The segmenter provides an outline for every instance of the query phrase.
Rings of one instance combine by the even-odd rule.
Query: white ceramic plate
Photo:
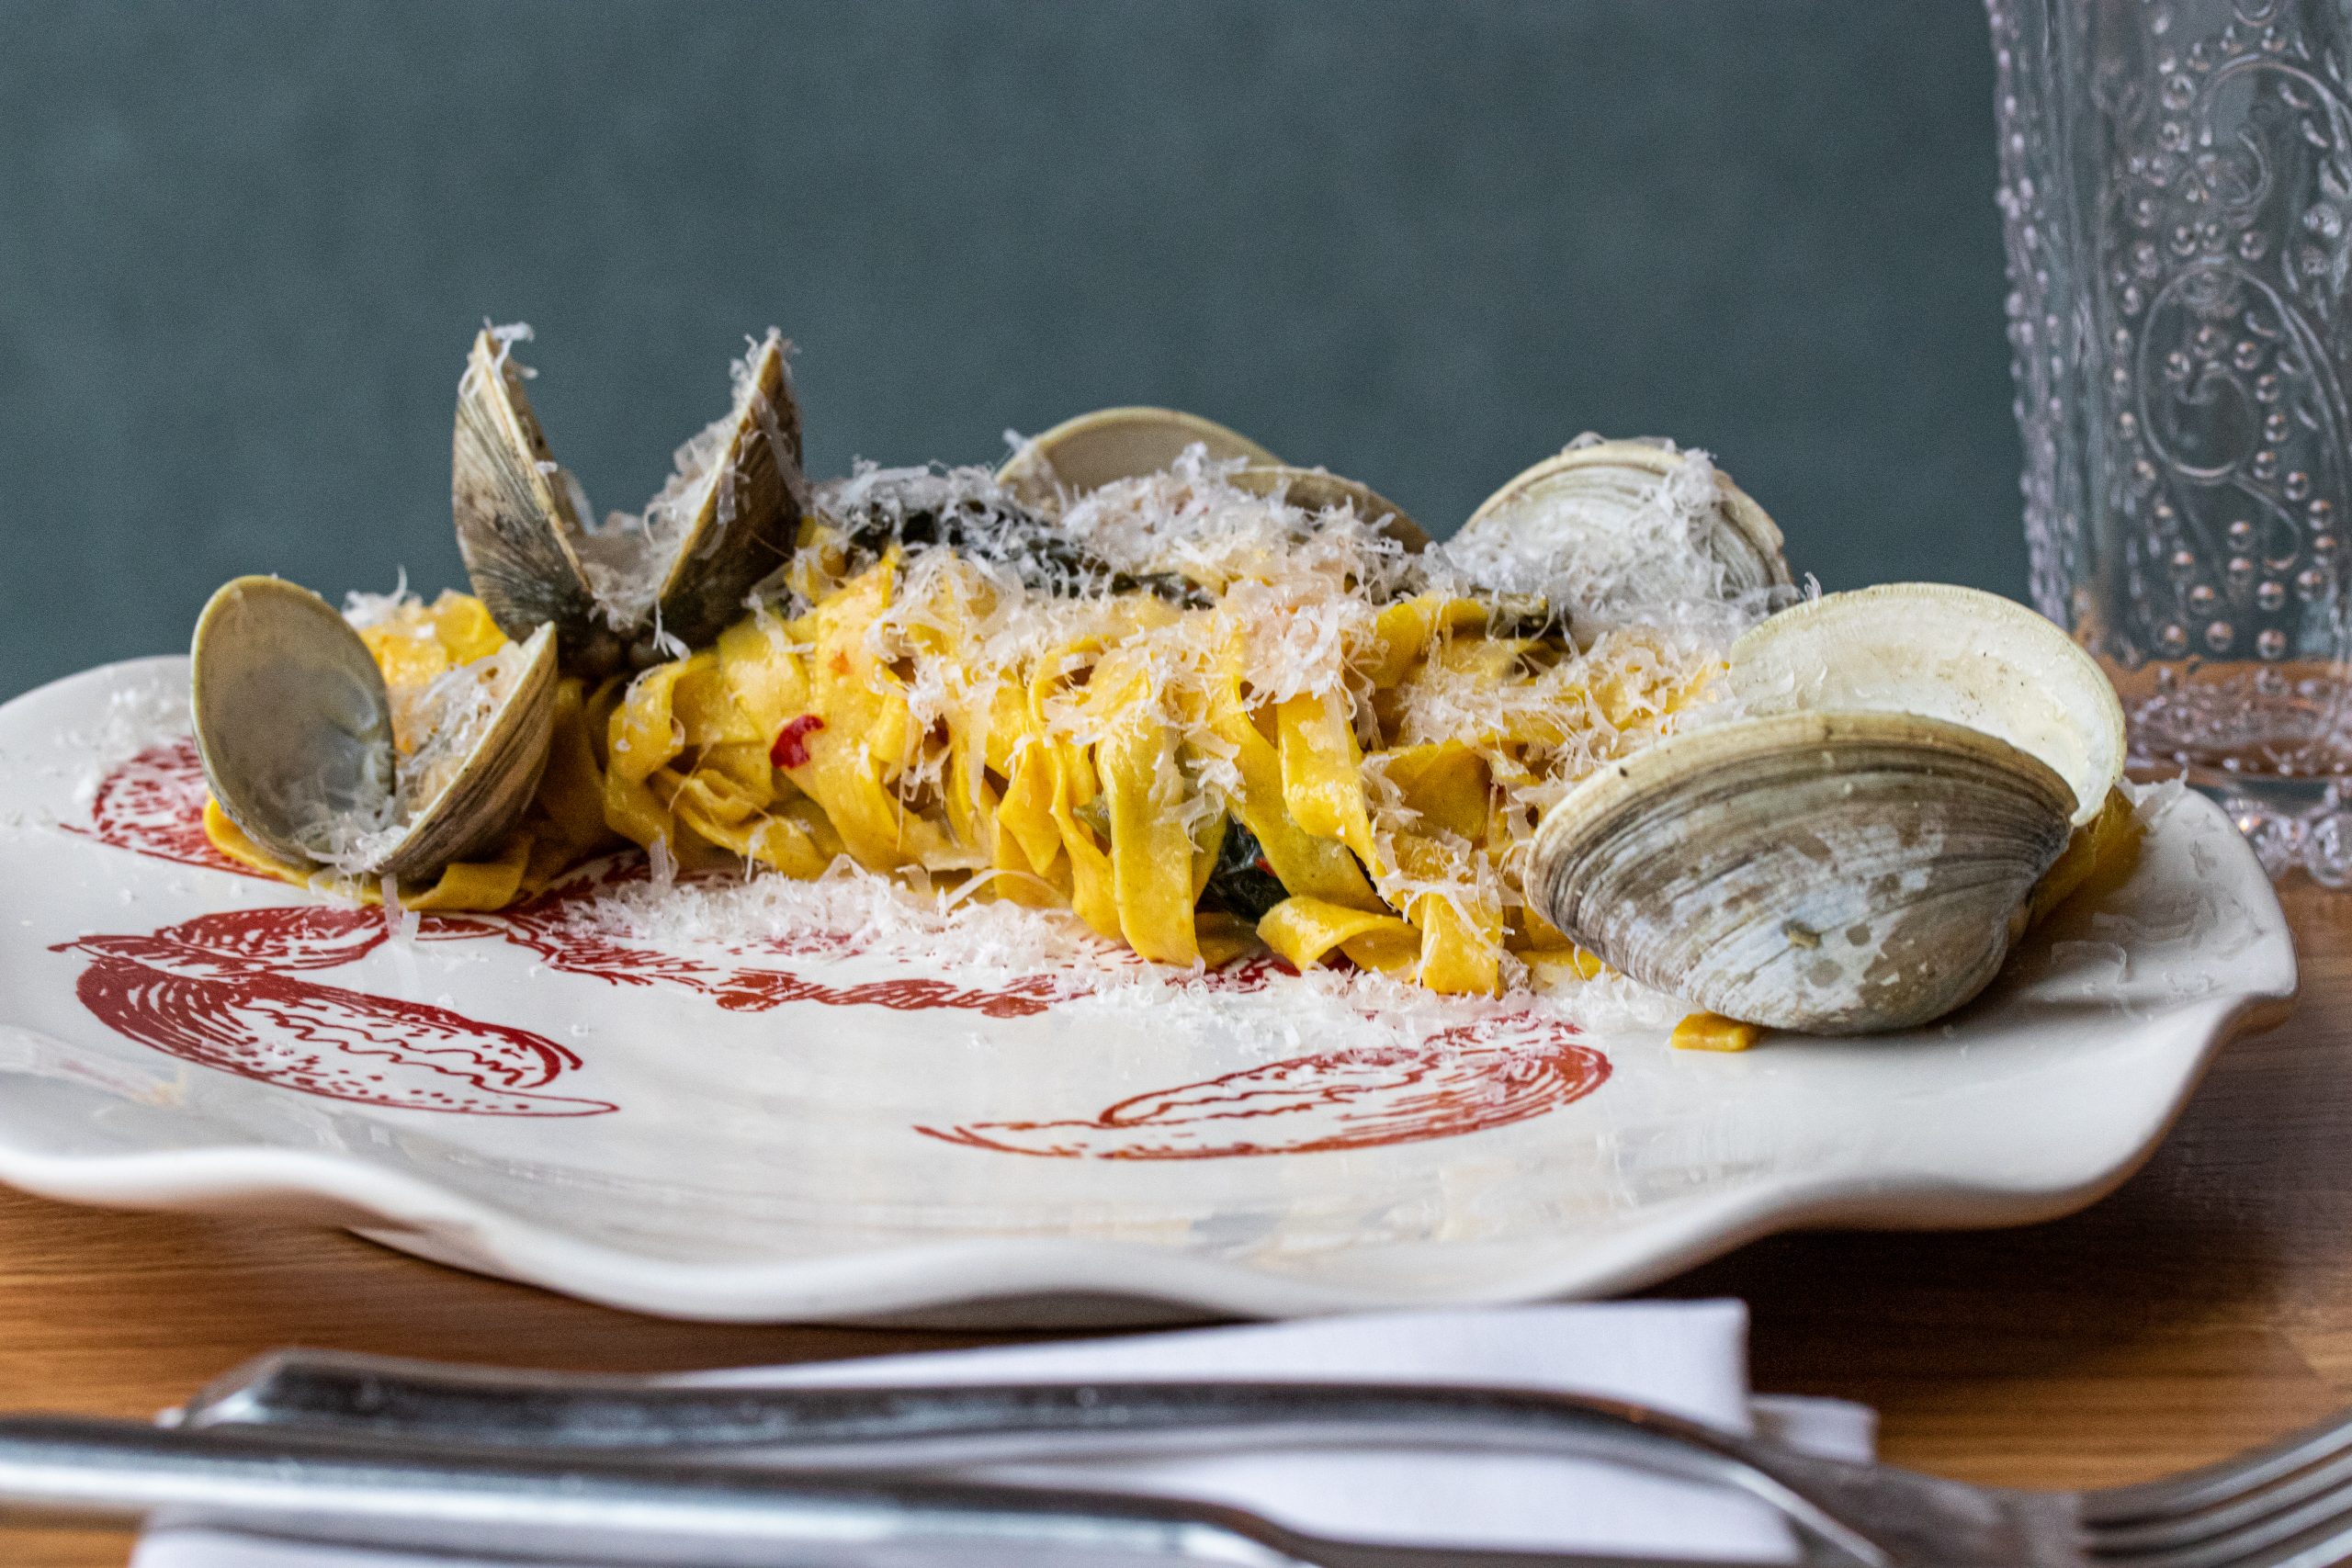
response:
[[[1774,1038],[1742,1056],[1669,1052],[1655,1020],[1578,1031],[1513,1003],[1372,1014],[1344,985],[1312,986],[1265,963],[1110,1001],[1063,977],[978,973],[819,936],[752,947],[583,938],[560,902],[509,917],[442,919],[397,940],[382,919],[225,868],[202,840],[193,747],[177,736],[185,663],[156,659],[85,672],[0,709],[0,1181],[99,1205],[309,1216],[436,1259],[641,1311],[714,1319],[1079,1323],[1203,1312],[1258,1315],[1593,1294],[1635,1288],[1770,1231],[1804,1224],[1954,1226],[2022,1223],[2078,1208],[2118,1183],[2154,1146],[2219,1043],[2294,990],[2291,940],[2260,868],[2215,807],[2190,795],[2149,803],[2148,850],[2127,887],[2034,938],[1987,997],[1944,1026],[1860,1043]]]

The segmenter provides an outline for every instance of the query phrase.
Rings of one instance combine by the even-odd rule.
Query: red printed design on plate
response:
[[[582,1062],[570,1050],[526,1030],[469,1019],[448,1009],[321,984],[303,975],[367,958],[390,936],[377,909],[313,904],[210,913],[145,935],[92,935],[57,946],[90,958],[76,990],[87,1010],[125,1036],[189,1061],[323,1098],[407,1109],[487,1115],[580,1117],[612,1111],[612,1103],[542,1092]],[[1123,1100],[1090,1118],[979,1122],[915,1131],[961,1146],[1048,1157],[1140,1160],[1200,1159],[1357,1149],[1455,1136],[1529,1120],[1587,1096],[1610,1076],[1607,1059],[1557,1021],[1515,1016],[1455,1027],[1414,1045],[1357,1049],[1298,1057]],[[597,894],[650,874],[640,859],[605,862],[533,900],[495,914],[421,915],[414,934],[424,942],[500,938],[555,969],[616,985],[675,987],[738,1013],[802,1003],[911,1011],[949,1009],[1004,1019],[1035,1016],[1087,986],[1082,975],[1038,975],[988,987],[916,976],[832,985],[745,958],[751,951],[801,957],[849,957],[846,942],[820,938],[719,949],[709,958],[636,944],[582,919]],[[96,791],[88,836],[116,847],[184,864],[254,875],[213,850],[201,826],[206,787],[192,739],[151,746],[112,771]],[[1221,991],[1257,992],[1291,970],[1262,953],[1202,976],[1198,984]]]
[[[125,1036],[182,1059],[323,1098],[404,1109],[501,1116],[582,1116],[612,1111],[609,1102],[538,1093],[581,1061],[569,1050],[530,1032],[472,1020],[441,1007],[364,993],[310,980],[300,972],[352,962],[387,939],[382,917],[367,910],[304,907],[230,911],[204,916],[144,935],[95,935],[57,946],[89,956],[76,993],[91,1013]]]
[[[1611,1070],[1605,1055],[1574,1038],[1574,1030],[1551,1021],[1519,1018],[1447,1030],[1417,1045],[1374,1047],[1294,1058],[1123,1100],[1089,1119],[978,1122],[948,1129],[918,1128],[928,1135],[971,1147],[1048,1157],[1131,1160],[1182,1160],[1357,1149],[1455,1136],[1526,1121],[1581,1099],[1604,1083]]]
[[[205,833],[202,816],[209,792],[193,737],[185,737],[148,747],[110,771],[96,787],[88,829],[73,829],[107,844],[164,860],[253,877],[261,875],[219,852]]]

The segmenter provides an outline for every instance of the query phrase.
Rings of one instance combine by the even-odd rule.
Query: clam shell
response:
[[[1838,593],[1785,610],[1747,631],[1733,647],[1724,682],[1729,694],[1749,714],[1796,710],[1905,712],[1946,720],[1998,737],[2039,758],[2065,779],[2075,798],[2071,816],[2077,826],[2094,819],[2123,773],[2126,750],[2123,711],[2111,684],[2095,661],[2059,627],[2023,605],[1992,593],[1951,585],[1905,582]]]
[[[585,671],[605,671],[617,665],[626,639],[600,613],[580,555],[585,523],[577,511],[577,489],[555,460],[507,348],[487,329],[476,336],[458,388],[452,459],[452,504],[458,544],[475,592],[502,630],[519,642],[545,624],[558,627],[567,662]]]
[[[521,818],[537,793],[552,742],[558,678],[557,639],[553,627],[542,626],[518,647],[518,664],[482,728],[469,739],[445,784],[429,797],[414,804],[400,840],[369,870],[405,879],[431,877],[452,862],[469,859],[496,844]]]
[[[1163,470],[1193,444],[1202,445],[1212,460],[1239,459],[1250,464],[1280,468],[1281,460],[1256,442],[1211,420],[1175,410],[1145,406],[1108,408],[1071,418],[1026,441],[998,470],[997,480],[1018,500],[1050,515],[1057,514],[1063,492],[1081,494],[1114,481]]]
[[[1641,547],[1618,525],[1635,516],[1648,494],[1689,456],[1646,441],[1601,441],[1570,448],[1516,475],[1483,502],[1448,544],[1466,562],[1491,556],[1524,573],[1544,576],[1552,563],[1608,559],[1618,566],[1609,598],[1624,607],[1666,604],[1692,596],[1689,568],[1667,553]],[[1699,542],[1720,573],[1720,584],[1710,585],[1716,596],[1733,599],[1756,591],[1793,586],[1780,530],[1769,514],[1726,476],[1716,473],[1717,494]],[[1609,605],[1579,603],[1575,608],[1606,621]],[[1531,587],[1532,582],[1494,585]]]
[[[1539,827],[1530,860],[1530,892],[1544,913],[1576,942],[1640,981],[1737,1020],[1819,1033],[1846,1034],[1906,1028],[1928,1021],[1973,998],[2001,967],[2026,897],[2070,838],[2074,792],[2051,767],[2003,740],[1948,721],[1901,713],[1792,713],[1742,720],[1678,737],[1601,771],[1560,800]]]
[[[1364,484],[1318,468],[1309,469],[1277,464],[1259,464],[1238,471],[1231,479],[1238,487],[1262,496],[1279,496],[1290,504],[1316,513],[1343,506],[1352,508],[1357,514],[1416,554],[1427,548],[1431,542],[1429,536],[1402,509]]]
[[[741,613],[748,591],[790,557],[801,512],[800,414],[786,365],[788,344],[774,332],[757,345],[730,410],[707,434],[707,468],[672,482],[684,489],[685,524],[660,534],[590,528],[577,486],[554,460],[514,363],[487,330],[476,338],[459,389],[453,450],[452,504],[458,543],[474,588],[503,632],[519,641],[545,624],[558,628],[565,667],[588,674],[606,672],[627,659],[641,664],[667,657],[654,628],[692,647],[707,644]]]
[[[692,647],[705,646],[744,613],[744,601],[752,586],[786,562],[795,547],[801,513],[801,415],[786,366],[787,343],[773,333],[758,347],[729,419],[725,446],[689,526],[678,541],[658,592],[662,628]]]
[[[324,865],[334,857],[335,823],[390,823],[397,808],[398,772],[388,694],[368,648],[341,615],[314,592],[280,580],[246,576],[218,590],[198,619],[192,648],[191,696],[197,741],[209,787],[230,819],[268,852],[294,863]],[[383,829],[359,874],[417,879],[487,847],[510,830],[535,795],[551,741],[556,688],[556,635],[544,626],[515,651],[511,672],[477,732],[466,736],[429,798],[410,802],[395,830]]]
[[[198,617],[191,648],[191,702],[196,739],[210,791],[230,820],[272,854],[297,863],[316,863],[326,849],[320,830],[330,814],[352,813],[369,818],[390,812],[395,783],[395,754],[389,703],[383,680],[365,645],[335,609],[310,590],[272,577],[250,576],[233,580],[216,591]]]

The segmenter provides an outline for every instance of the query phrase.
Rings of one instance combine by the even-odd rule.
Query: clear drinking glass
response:
[[[2301,863],[2331,886],[2352,881],[2352,631],[2344,581],[2352,487],[2352,0],[1990,0],[2017,407],[2027,456],[2023,481],[2033,599],[2099,659],[2122,693],[2138,770],[2179,773],[2229,805],[2275,874]]]

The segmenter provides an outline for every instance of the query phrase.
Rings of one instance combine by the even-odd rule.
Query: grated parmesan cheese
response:
[[[1688,1008],[1616,975],[1541,990],[1521,983],[1501,997],[1445,996],[1379,973],[1332,968],[1292,975],[1266,962],[1215,973],[1156,965],[1093,933],[1071,914],[979,897],[972,884],[950,891],[866,873],[843,861],[816,881],[723,875],[622,881],[566,907],[560,929],[571,934],[687,955],[723,953],[749,966],[797,956],[852,960],[880,972],[935,978],[944,972],[974,989],[1020,986],[1065,1019],[1148,1022],[1157,1033],[1207,1042],[1248,1041],[1270,1060],[1293,1054],[1421,1044],[1448,1032],[1504,1023],[1550,1023],[1592,1032],[1665,1033]]]

